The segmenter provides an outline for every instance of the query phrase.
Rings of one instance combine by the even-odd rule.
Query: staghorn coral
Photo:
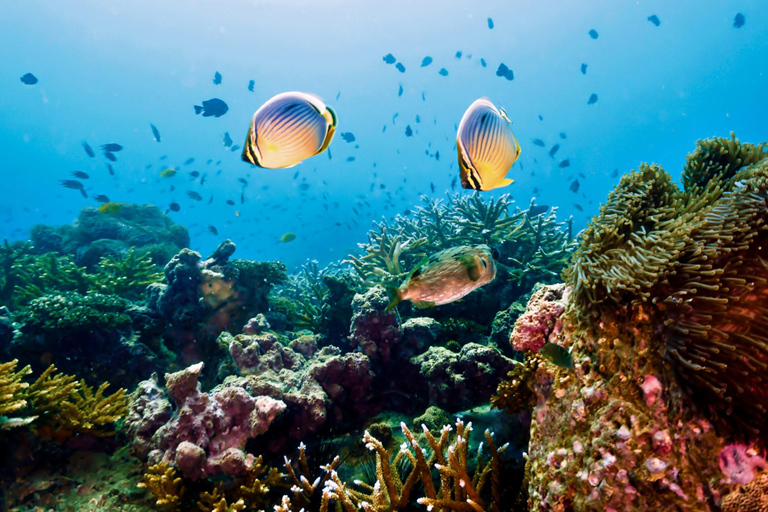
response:
[[[342,461],[338,455],[329,463],[320,467],[322,473],[315,478],[310,471],[306,455],[306,446],[302,441],[299,445],[299,452],[297,462],[297,468],[295,469],[293,463],[288,457],[284,457],[284,464],[286,471],[286,475],[292,485],[291,490],[294,497],[290,500],[284,496],[282,505],[283,509],[276,506],[275,510],[295,510],[299,508],[312,511],[314,503],[318,501],[326,482],[333,472],[337,470]]]
[[[582,244],[564,275],[573,288],[574,302],[581,307],[579,321],[591,326],[606,318],[626,319],[635,305],[651,302],[649,313],[664,325],[667,357],[690,388],[701,393],[701,403],[729,416],[753,434],[768,415],[768,378],[763,377],[768,366],[768,336],[761,318],[768,312],[764,305],[768,294],[768,225],[765,220],[768,213],[768,145],[741,144],[732,134],[732,139],[715,138],[699,142],[696,151],[688,157],[683,175],[684,191],[680,191],[660,167],[643,165],[638,172],[623,177],[599,215],[585,231]]]
[[[93,279],[92,290],[102,294],[115,295],[131,300],[136,300],[142,298],[148,285],[160,281],[163,275],[156,271],[157,267],[149,256],[148,252],[142,251],[137,253],[132,246],[125,254],[104,256],[98,263],[98,272]]]
[[[241,499],[239,499],[233,503],[229,504],[226,497],[220,492],[218,488],[214,488],[213,493],[206,492],[202,493],[197,504],[198,509],[204,512],[235,512],[245,510],[246,508],[245,502]]]
[[[435,437],[429,429],[423,426],[423,433],[431,454],[427,452],[415,435],[401,422],[401,428],[406,439],[397,454],[391,458],[383,444],[368,432],[362,437],[367,447],[376,454],[376,482],[370,483],[355,481],[356,489],[343,482],[335,470],[330,470],[330,477],[325,484],[320,512],[326,512],[333,501],[338,502],[345,512],[352,512],[361,509],[367,512],[379,512],[404,510],[413,502],[427,506],[428,510],[463,510],[479,512],[504,510],[503,491],[500,478],[502,474],[499,454],[506,449],[507,445],[497,449],[492,434],[486,430],[485,435],[490,457],[483,463],[482,442],[478,450],[474,470],[470,469],[472,464],[469,454],[469,439],[472,429],[471,424],[465,425],[461,420],[457,420],[455,437],[451,443],[451,429],[448,425],[441,430],[439,438]],[[417,498],[411,496],[419,484],[424,496]],[[408,468],[407,473],[401,476],[400,467],[404,462]],[[438,470],[437,481],[431,471],[433,467]]]
[[[28,305],[17,311],[14,319],[21,324],[16,336],[16,343],[25,337],[50,334],[56,336],[68,331],[89,331],[114,328],[131,323],[131,318],[126,312],[130,305],[128,301],[112,295],[93,294],[85,295],[74,292],[66,292],[59,294],[45,295],[30,301]]]
[[[27,402],[23,393],[30,385],[23,381],[23,378],[31,373],[31,368],[28,366],[16,371],[17,359],[12,361],[0,364],[0,428],[6,429],[17,426],[20,426],[34,421],[35,417],[10,418],[9,415],[27,407]]]
[[[63,427],[73,431],[83,432],[102,433],[101,428],[117,421],[126,415],[128,408],[128,402],[125,389],[121,388],[110,395],[105,396],[104,392],[110,383],[104,382],[95,390],[86,384],[84,380],[81,380],[78,387],[71,393],[68,400],[60,403],[54,420]]]
[[[508,194],[495,199],[484,199],[479,193],[468,197],[456,194],[449,197],[447,202],[421,197],[425,205],[416,209],[411,216],[397,215],[391,225],[385,220],[374,224],[376,229],[368,233],[368,243],[359,244],[364,254],[350,256],[348,262],[368,285],[380,284],[386,287],[399,285],[408,272],[425,256],[444,249],[460,245],[488,244],[498,248],[500,255],[499,261],[508,267],[511,280],[521,286],[529,288],[537,281],[550,282],[563,270],[575,247],[569,228],[567,232],[563,230],[563,223],[556,222],[556,207],[547,214],[531,217],[527,209],[510,212],[513,202]]]
[[[143,482],[138,483],[139,488],[149,490],[156,499],[155,505],[164,512],[178,512],[181,508],[185,490],[181,476],[177,476],[177,471],[172,467],[165,463],[159,463],[149,467],[143,478]]]
[[[263,457],[259,456],[248,471],[238,479],[237,484],[232,493],[232,498],[244,503],[249,509],[255,509],[264,505],[271,490],[276,487],[284,485],[286,475],[281,473],[275,467],[268,467],[264,464]]]
[[[536,404],[536,378],[539,366],[543,364],[542,356],[535,354],[527,354],[524,362],[516,364],[512,371],[508,373],[507,379],[499,384],[495,395],[491,397],[491,405],[496,408],[505,410],[509,413],[513,414],[532,409]]]

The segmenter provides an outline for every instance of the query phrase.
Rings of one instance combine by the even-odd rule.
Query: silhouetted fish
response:
[[[213,99],[206,100],[202,102],[202,106],[194,105],[195,114],[202,114],[203,117],[221,117],[229,110],[228,105],[222,100],[218,98],[211,98]]]
[[[487,66],[486,62],[484,58],[481,58],[480,60],[481,66],[485,68]]]
[[[161,142],[161,136],[159,131],[154,124],[150,124],[151,128],[154,138],[157,142]]]
[[[573,205],[578,211],[583,212],[583,208],[580,204],[576,203],[573,203]]]
[[[83,184],[81,182],[74,180],[60,180],[61,185],[65,188],[73,189],[75,190],[79,190],[83,197],[88,197],[86,192],[85,192]]]
[[[216,227],[212,225],[208,225],[207,227],[209,232],[216,236],[218,235],[218,231]]]
[[[446,68],[442,68],[439,70],[439,74],[442,76],[448,76],[448,70],[444,69]]]
[[[176,212],[180,211],[180,206],[178,203],[172,202],[174,203],[170,203],[169,208],[171,211]]]
[[[455,55],[456,58],[459,59],[462,57],[462,53],[461,51],[457,51]]]
[[[190,165],[195,162],[195,158],[193,157],[191,157],[186,160],[185,159],[184,165]]]
[[[582,63],[581,66],[581,73],[585,75],[587,71],[587,66],[589,66],[585,63]]]
[[[95,153],[91,147],[87,142],[83,141],[82,144],[83,148],[89,157],[95,157]]]
[[[546,144],[545,143],[543,140],[538,138],[534,138],[533,140],[532,138],[532,143],[537,146],[541,147],[545,147]]]
[[[550,150],[549,152],[549,156],[553,158],[557,152],[559,150],[560,146],[559,144],[555,144]]]
[[[489,17],[487,20],[488,27],[489,29],[493,29],[494,27],[494,23],[492,19],[492,18]]]
[[[527,216],[530,218],[546,213],[550,207],[547,205],[536,205],[532,204],[527,212]]]
[[[113,168],[110,164],[107,164],[108,171],[110,175],[114,176],[115,174],[115,172]]]
[[[514,75],[512,70],[507,67],[504,63],[500,63],[500,64],[496,72],[496,76],[505,78],[510,81],[514,79]]]
[[[222,83],[222,76],[217,70],[214,75],[213,81],[214,85],[218,85]]]
[[[344,140],[349,143],[354,142],[356,139],[353,133],[349,132],[342,132],[341,134],[340,132],[340,137]]]
[[[116,156],[112,153],[108,151],[104,153],[104,156],[109,160],[114,162],[118,160],[117,159]]]
[[[567,136],[565,132],[560,132],[559,135],[561,139],[566,139]]]
[[[122,150],[123,146],[119,144],[115,143],[110,143],[106,144],[102,144],[101,147],[102,150],[108,152],[118,152]]]
[[[598,98],[597,94],[594,93],[590,95],[590,96],[587,103],[589,105],[595,104],[598,100]]]
[[[580,188],[580,184],[578,180],[575,180],[570,184],[569,189],[570,191],[574,193],[578,192],[579,188]]]
[[[660,26],[660,20],[656,14],[652,15],[647,18],[648,20],[649,21],[657,27]]]
[[[402,73],[404,73],[406,70],[404,66],[401,62],[398,62],[395,67],[396,67],[396,69]]]
[[[106,203],[110,202],[110,200],[106,195],[100,194],[95,196],[94,195],[94,200],[101,203]]]
[[[233,142],[228,132],[225,132],[223,136],[223,145],[228,148],[232,146]]]
[[[398,97],[401,97],[403,93],[403,89],[402,85],[399,85],[398,93]]]
[[[589,35],[592,39],[596,39],[599,37],[598,33],[595,29],[591,29],[588,33]]]
[[[410,126],[411,125],[407,125],[405,130],[405,134],[407,137],[411,137],[413,134],[413,132]]]
[[[745,16],[741,13],[737,13],[734,19],[733,26],[738,29],[739,28],[743,27],[745,23]]]
[[[20,77],[20,81],[25,84],[28,85],[33,85],[38,83],[38,80],[36,76],[31,73],[27,73]]]
[[[202,196],[198,193],[194,191],[187,191],[187,193],[188,197],[196,201],[200,201],[202,200]]]
[[[421,67],[425,67],[430,65],[433,61],[432,57],[428,56],[427,56],[425,57],[424,57],[421,63]]]
[[[570,164],[569,159],[564,159],[566,160],[561,161],[559,165],[560,168],[566,168],[570,166]]]
[[[611,175],[612,178],[616,178],[618,175],[618,169],[614,169]]]
[[[73,176],[80,179],[89,179],[89,175],[86,173],[82,171],[72,171],[71,174]]]
[[[386,55],[382,58],[385,63],[390,65],[395,63],[396,61],[396,59],[391,53]]]
[[[250,92],[254,92],[255,81],[254,80],[250,80],[248,84],[248,89]]]

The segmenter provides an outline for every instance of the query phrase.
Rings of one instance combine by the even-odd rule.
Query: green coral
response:
[[[7,305],[11,305],[14,292],[20,281],[19,268],[17,263],[23,259],[31,247],[29,243],[18,242],[9,243],[6,239],[0,249],[0,304]]]
[[[368,285],[381,284],[385,286],[399,285],[406,275],[425,256],[454,246],[484,244],[498,248],[501,262],[508,268],[512,281],[527,288],[537,281],[549,282],[558,277],[568,261],[575,247],[569,222],[567,228],[556,220],[556,208],[552,208],[549,213],[535,216],[531,215],[531,209],[511,211],[514,202],[508,194],[495,199],[485,199],[479,194],[464,196],[456,194],[449,197],[447,201],[435,200],[422,196],[423,206],[415,209],[412,216],[397,215],[391,224],[385,220],[374,224],[376,228],[368,233],[368,242],[360,245],[363,255],[350,255],[348,262]]]
[[[130,305],[129,301],[113,295],[105,295],[96,293],[85,295],[75,292],[66,292],[59,294],[46,295],[32,300],[14,314],[14,319],[22,324],[21,331],[24,335],[44,334],[45,332],[60,334],[64,331],[97,330],[114,328],[131,323],[131,318],[126,312]]]
[[[732,134],[731,139],[715,138],[699,142],[696,151],[688,157],[682,180],[684,187],[681,191],[660,167],[646,165],[624,177],[583,235],[583,241],[564,277],[573,288],[570,301],[581,312],[578,321],[598,329],[599,322],[629,318],[639,304],[650,304],[646,310],[655,324],[662,326],[666,357],[705,407],[716,410],[720,419],[729,417],[754,435],[768,416],[768,395],[762,391],[768,386],[768,335],[764,326],[768,300],[768,161],[767,145],[742,144]]]
[[[157,271],[157,267],[147,252],[144,251],[137,253],[132,246],[123,256],[109,256],[102,258],[98,266],[99,272],[93,277],[91,290],[102,294],[115,295],[131,300],[135,300],[142,297],[147,286],[162,280],[163,274]]]

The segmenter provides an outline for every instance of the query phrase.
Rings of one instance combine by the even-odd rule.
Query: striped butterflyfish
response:
[[[497,107],[485,97],[475,101],[464,114],[458,127],[457,146],[462,188],[486,191],[509,185],[514,181],[505,177],[520,154],[521,149],[514,136],[510,127],[511,122],[503,109]]]
[[[334,111],[315,95],[299,92],[286,92],[277,95],[270,99],[255,112],[249,128],[242,155],[243,160],[259,167],[274,169],[291,167],[308,158],[323,152],[329,145],[333,137],[337,121]]]

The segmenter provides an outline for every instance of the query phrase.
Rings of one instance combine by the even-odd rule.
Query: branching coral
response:
[[[519,284],[531,285],[537,281],[550,281],[560,273],[565,266],[575,246],[570,233],[563,230],[563,224],[556,221],[556,208],[548,213],[532,217],[527,209],[510,212],[513,202],[508,194],[495,199],[485,200],[478,194],[467,196],[457,194],[449,197],[447,202],[422,197],[424,205],[414,211],[412,216],[398,215],[391,226],[385,221],[374,223],[376,229],[368,233],[368,242],[360,245],[364,252],[362,256],[351,255],[349,261],[360,276],[369,284],[381,284],[388,286],[399,284],[423,256],[451,247],[461,245],[488,244],[499,248],[500,261],[510,268],[513,280]]]
[[[212,493],[206,492],[202,493],[197,504],[198,509],[204,512],[235,512],[245,510],[246,506],[243,500],[239,499],[233,503],[229,504],[227,498],[216,487]]]
[[[147,286],[152,283],[159,282],[164,274],[157,272],[156,266],[146,252],[136,252],[132,246],[124,256],[107,256],[102,258],[98,266],[98,273],[94,276],[92,290],[105,294],[110,294],[133,300],[141,298]]]
[[[25,376],[30,374],[31,370],[28,365],[20,370],[16,371],[17,360],[12,361],[0,364],[0,427],[5,429],[26,424],[34,420],[34,416],[23,418],[8,418],[10,414],[15,413],[28,405],[24,395],[25,391],[30,385],[22,380]]]
[[[45,295],[32,300],[29,304],[16,312],[15,320],[22,324],[20,330],[21,334],[30,336],[51,331],[59,334],[63,331],[76,330],[93,330],[107,328],[113,328],[130,323],[132,319],[125,312],[131,303],[117,296],[97,294],[82,295],[75,292],[67,292],[62,294]]]
[[[185,490],[182,479],[174,468],[164,463],[159,463],[149,467],[143,478],[143,482],[138,483],[139,488],[149,490],[156,499],[156,506],[161,510],[165,512],[175,512],[180,511]]]
[[[496,393],[491,399],[492,406],[499,409],[503,409],[512,414],[532,409],[536,402],[535,394],[536,374],[542,359],[540,355],[532,353],[527,355],[524,363],[517,363],[513,370],[509,372],[507,379],[499,384]]]
[[[455,439],[450,442],[452,428],[445,426],[437,439],[428,428],[423,427],[424,436],[432,455],[423,447],[417,438],[405,425],[400,424],[406,440],[392,460],[383,444],[369,433],[365,433],[363,440],[368,448],[376,453],[376,482],[372,484],[359,481],[353,483],[362,490],[356,490],[342,481],[335,470],[331,470],[331,476],[325,485],[320,512],[326,512],[332,500],[340,503],[345,512],[353,512],[361,508],[367,512],[378,512],[403,510],[415,501],[431,510],[450,510],[476,512],[492,511],[497,512],[502,509],[501,466],[499,454],[506,449],[507,445],[497,449],[491,433],[486,430],[485,437],[489,447],[490,459],[483,463],[482,442],[478,450],[474,470],[469,469],[472,464],[469,452],[469,439],[472,427],[457,419]],[[411,496],[418,483],[422,486],[424,496],[416,499]],[[410,469],[403,479],[399,468],[403,461],[407,461]],[[438,481],[433,476],[432,467],[438,470]]]

